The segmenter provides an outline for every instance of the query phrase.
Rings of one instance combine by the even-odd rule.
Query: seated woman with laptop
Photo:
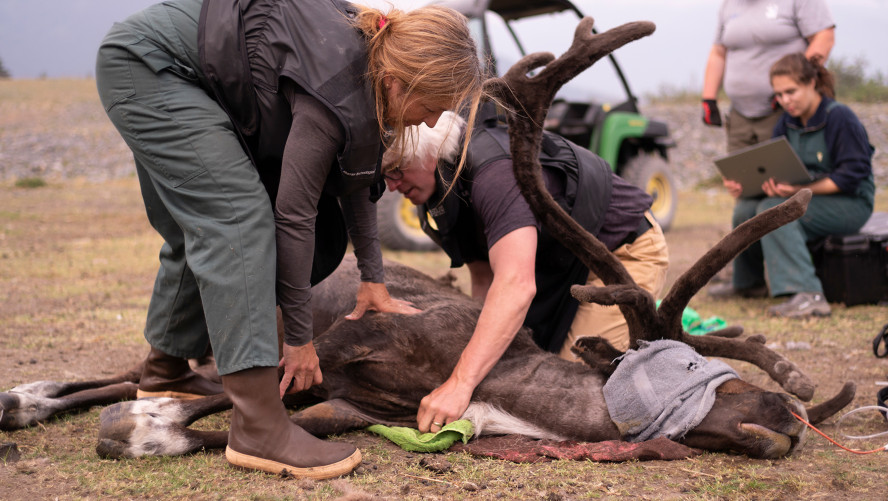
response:
[[[769,309],[772,315],[791,318],[826,316],[831,313],[806,243],[828,235],[856,234],[872,214],[875,192],[871,163],[874,150],[858,117],[846,106],[834,100],[834,80],[832,74],[817,61],[810,61],[801,53],[784,56],[771,67],[770,78],[776,99],[785,111],[774,129],[774,137],[785,136],[812,176],[813,181],[802,184],[789,184],[769,179],[762,184],[763,196],[742,197],[743,187],[737,180],[724,179],[724,185],[736,200],[732,221],[733,228],[759,213],[777,205],[803,188],[810,189],[814,195],[803,217],[772,232],[734,259],[732,284],[710,287],[710,296],[768,297],[789,296],[788,300]]]

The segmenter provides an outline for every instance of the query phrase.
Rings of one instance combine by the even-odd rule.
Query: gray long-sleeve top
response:
[[[335,163],[337,153],[345,141],[335,116],[322,104],[312,97],[299,91],[295,85],[286,85],[281,87],[291,107],[293,119],[283,156],[281,175],[274,213],[277,243],[277,299],[283,314],[285,344],[299,347],[313,340],[310,279],[314,246],[317,205],[331,168]],[[382,283],[384,279],[381,252],[377,233],[375,205],[369,201],[369,188],[363,188],[339,198],[360,270],[362,281]]]

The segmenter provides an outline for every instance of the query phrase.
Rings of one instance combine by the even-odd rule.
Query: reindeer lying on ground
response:
[[[312,433],[322,435],[342,433],[377,423],[414,427],[419,400],[445,380],[472,333],[481,306],[448,285],[401,265],[386,262],[387,284],[394,295],[413,302],[424,311],[417,315],[369,314],[357,322],[342,319],[351,310],[359,272],[350,258],[330,277],[315,289],[316,304],[325,306],[314,311],[315,326],[323,333],[314,340],[324,372],[324,384],[292,397],[291,404],[302,405],[318,402],[292,415],[292,419]],[[608,414],[602,391],[607,376],[589,365],[566,361],[537,347],[524,329],[476,391],[466,417],[474,422],[477,433],[518,433],[537,438],[586,441],[617,440],[621,436]],[[752,457],[775,458],[792,452],[802,443],[805,428],[790,412],[821,421],[846,404],[847,395],[808,410],[786,394],[767,392],[736,379],[721,385],[708,417],[681,440],[689,446],[710,450],[741,452]],[[134,457],[146,455],[175,455],[226,446],[227,431],[199,431],[186,428],[199,418],[231,407],[225,394],[196,400],[144,399],[115,404],[102,411],[97,450],[104,457]],[[110,385],[73,393],[68,397],[42,400],[57,403],[51,408],[64,411],[58,403],[93,405],[135,397],[135,383],[117,382]],[[13,393],[0,394],[0,402],[6,410],[0,424],[6,430],[25,423],[12,421],[30,408],[10,406],[10,399],[26,397],[21,386]],[[86,393],[101,394],[102,400],[87,401],[81,397]],[[133,381],[139,379],[137,369],[121,377]]]
[[[619,306],[628,320],[633,348],[642,340],[669,339],[687,342],[702,354],[749,361],[763,369],[790,392],[807,401],[812,397],[814,385],[794,364],[764,346],[762,338],[735,339],[743,329],[732,328],[704,337],[688,336],[681,330],[680,315],[690,299],[712,276],[742,250],[768,232],[803,215],[811,192],[803,192],[735,229],[679,278],[657,310],[652,297],[636,285],[617,259],[557,207],[541,186],[538,159],[542,119],[559,86],[611,51],[654,30],[650,23],[632,23],[592,36],[592,19],[582,20],[571,49],[556,61],[551,55],[530,55],[514,66],[504,78],[488,81],[488,87],[517,112],[509,117],[513,160],[519,184],[537,216],[608,285],[602,288],[575,287],[574,294],[578,299]],[[473,331],[481,306],[456,290],[414,270],[391,263],[386,264],[387,285],[393,296],[411,301],[424,311],[418,315],[368,314],[356,322],[342,319],[352,308],[359,276],[353,261],[349,260],[314,290],[315,345],[324,373],[324,383],[294,396],[290,403],[306,407],[291,418],[310,432],[320,435],[341,433],[376,423],[414,426],[420,399],[446,380]],[[472,419],[479,433],[519,433],[538,438],[596,441],[622,438],[608,412],[602,389],[613,368],[614,349],[599,339],[583,339],[577,348],[586,364],[568,362],[538,348],[523,329],[477,390],[465,417]],[[681,438],[689,446],[715,451],[731,451],[761,458],[777,458],[795,451],[803,442],[805,427],[792,413],[820,422],[838,411],[853,399],[854,385],[847,385],[835,398],[806,410],[800,402],[789,395],[762,390],[735,378],[718,387],[715,402],[705,419]],[[203,416],[229,408],[232,404],[224,394],[195,400],[148,399],[115,404],[102,411],[97,452],[106,457],[183,454],[205,448],[225,446],[227,431],[194,431],[186,427]],[[0,394],[0,428],[9,429],[29,423],[25,389]],[[133,398],[135,377],[138,368],[104,389],[103,400],[82,398],[80,391],[57,399],[89,405]],[[536,77],[527,77],[530,71],[545,65]]]

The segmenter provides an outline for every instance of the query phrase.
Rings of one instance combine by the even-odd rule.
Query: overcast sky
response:
[[[98,44],[113,22],[156,2],[154,0],[0,0],[0,59],[14,78],[59,77],[91,77],[94,72],[94,59]],[[577,0],[576,4],[587,14],[596,18],[596,27],[601,30],[634,20],[649,20],[657,23],[657,31],[650,37],[633,43],[618,51],[617,58],[637,94],[655,93],[663,87],[697,89],[702,83],[702,75],[714,31],[718,0]],[[888,74],[888,0],[827,0],[837,24],[837,41],[832,56],[850,62],[863,57],[867,62],[867,72]],[[520,35],[530,50],[548,50],[559,53],[566,49],[576,21],[570,20],[571,25],[559,24],[558,19],[528,27]],[[420,0],[392,0],[395,5],[410,8],[426,3]],[[601,77],[592,79],[591,85],[604,89],[614,86]],[[498,38],[493,41],[503,47],[511,41]],[[383,0],[367,0],[368,5],[381,5]]]

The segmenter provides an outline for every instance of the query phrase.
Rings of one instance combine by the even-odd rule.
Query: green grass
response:
[[[37,177],[27,177],[25,178],[17,179],[14,184],[16,187],[30,189],[43,187],[47,185],[47,183],[44,179]]]

